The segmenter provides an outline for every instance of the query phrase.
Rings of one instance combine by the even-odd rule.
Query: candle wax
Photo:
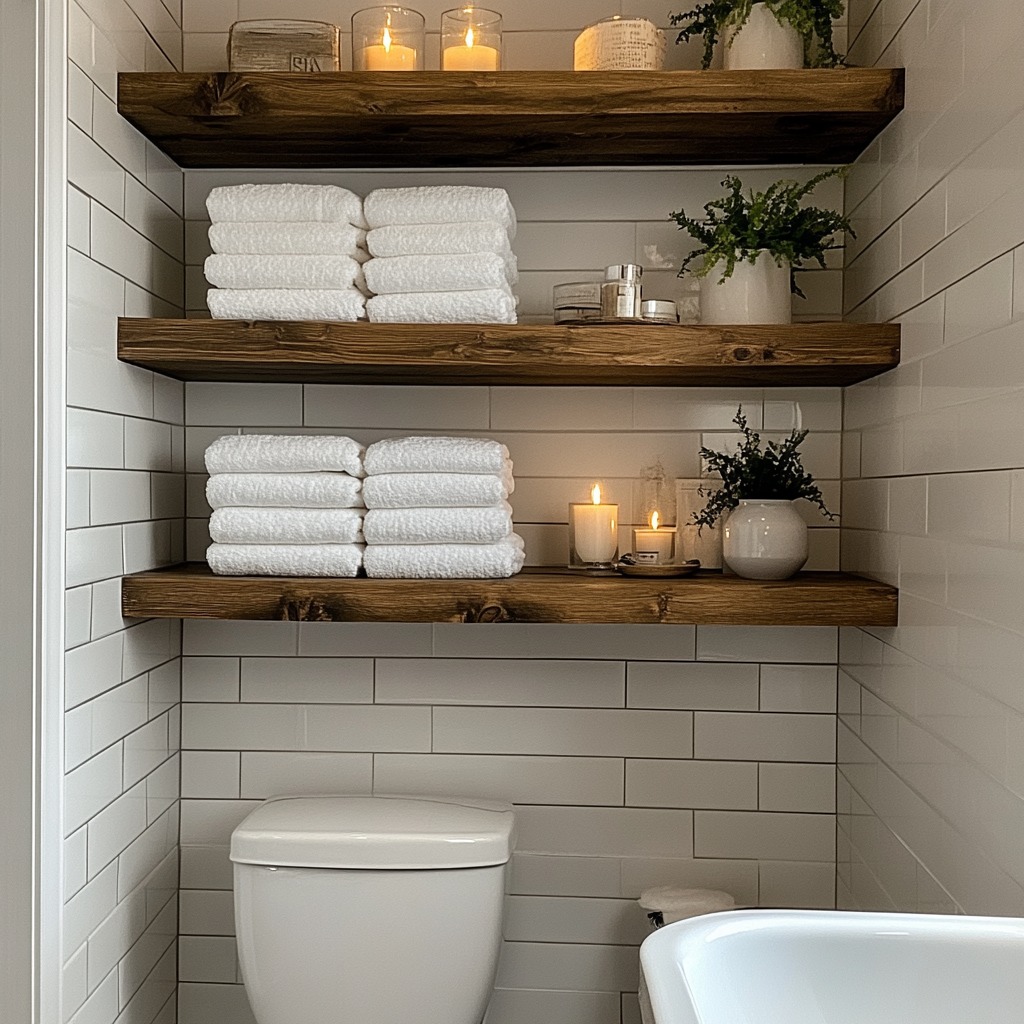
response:
[[[474,45],[470,46],[461,45],[446,47],[443,52],[442,71],[497,71],[499,67],[499,51],[494,47],[483,45]]]
[[[415,71],[417,54],[414,48],[392,43],[389,49],[382,45],[372,45],[362,49],[362,69],[366,71]]]
[[[656,556],[654,562],[648,564],[672,564],[674,549],[675,529],[661,528],[657,529],[633,529],[633,553],[635,557],[647,552],[654,552]]]
[[[618,504],[586,504],[580,503],[571,506],[571,510],[575,550],[581,561],[589,563],[608,563],[614,558],[618,548]]]

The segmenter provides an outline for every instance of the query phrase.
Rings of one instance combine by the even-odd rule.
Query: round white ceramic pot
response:
[[[730,278],[722,279],[724,264],[718,262],[700,281],[701,322],[707,324],[789,324],[792,319],[792,302],[790,265],[786,261],[780,266],[769,252],[761,251],[755,263],[738,261]]]
[[[728,567],[741,577],[752,579],[776,580],[788,578],[801,569],[808,557],[808,527],[791,500],[740,500],[738,506],[728,515],[723,528],[723,558]]]
[[[741,26],[728,28],[723,35],[724,47],[723,61],[725,70],[804,68],[804,43],[798,32],[790,25],[781,23],[765,3],[755,3],[747,21]]]

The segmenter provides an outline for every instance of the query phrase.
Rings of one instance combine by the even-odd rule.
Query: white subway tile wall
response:
[[[841,907],[1021,915],[1024,911],[1024,874],[1018,854],[1024,831],[1024,701],[1020,681],[1024,634],[1020,587],[1024,563],[1020,494],[1023,378],[1020,360],[1024,287],[1021,147],[1024,101],[1007,58],[1024,40],[1018,3],[1000,0],[964,5],[941,0],[851,0],[851,55],[857,64],[907,67],[907,109],[852,169],[845,198],[859,236],[847,271],[845,305],[854,320],[898,320],[905,330],[902,368],[846,392],[842,567],[900,583],[901,625],[893,630],[842,630],[840,651],[838,900]]]
[[[117,315],[180,315],[183,308],[182,174],[115,113],[115,72],[181,68],[180,4],[96,0],[70,6],[68,85],[69,114],[68,357],[67,459],[69,483],[66,592],[65,781],[65,881],[63,1019],[77,1024],[170,1023],[176,1020],[179,845],[180,624],[124,621],[119,614],[120,574],[180,559],[183,552],[184,478],[183,388],[177,382],[116,362],[115,349]]]

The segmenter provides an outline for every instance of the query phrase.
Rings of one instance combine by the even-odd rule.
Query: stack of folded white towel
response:
[[[212,543],[206,555],[213,573],[225,575],[266,575],[356,577],[363,560],[363,448],[351,438],[334,436],[229,435],[218,439],[206,450],[206,468],[211,475],[207,487],[207,499],[214,511],[209,524]]]
[[[366,293],[362,265],[370,258],[365,246],[366,235],[362,199],[349,190],[335,186],[296,184],[248,184],[214,188],[206,201],[211,223],[209,235],[213,253],[205,262],[205,277],[213,287],[206,296],[212,317],[221,319],[304,320],[354,321],[365,316]]]
[[[421,323],[516,323],[516,300],[511,289],[518,281],[517,261],[510,247],[516,231],[516,215],[506,191],[502,189],[455,185],[382,189],[371,192],[364,201],[364,213],[370,229],[366,243],[373,258],[364,266],[367,286],[374,295],[367,304],[369,319],[374,322]]]
[[[387,439],[370,446],[366,451],[363,493],[367,508],[364,529],[366,544],[364,563],[367,576],[381,578],[503,578],[521,571],[525,560],[523,539],[513,532],[512,511],[507,501],[514,488],[512,465],[507,448],[495,440],[418,436]]]

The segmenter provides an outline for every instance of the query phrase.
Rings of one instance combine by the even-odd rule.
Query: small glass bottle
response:
[[[601,319],[639,319],[641,315],[642,291],[641,278],[644,271],[640,265],[626,264],[606,267],[605,280],[601,287]]]

